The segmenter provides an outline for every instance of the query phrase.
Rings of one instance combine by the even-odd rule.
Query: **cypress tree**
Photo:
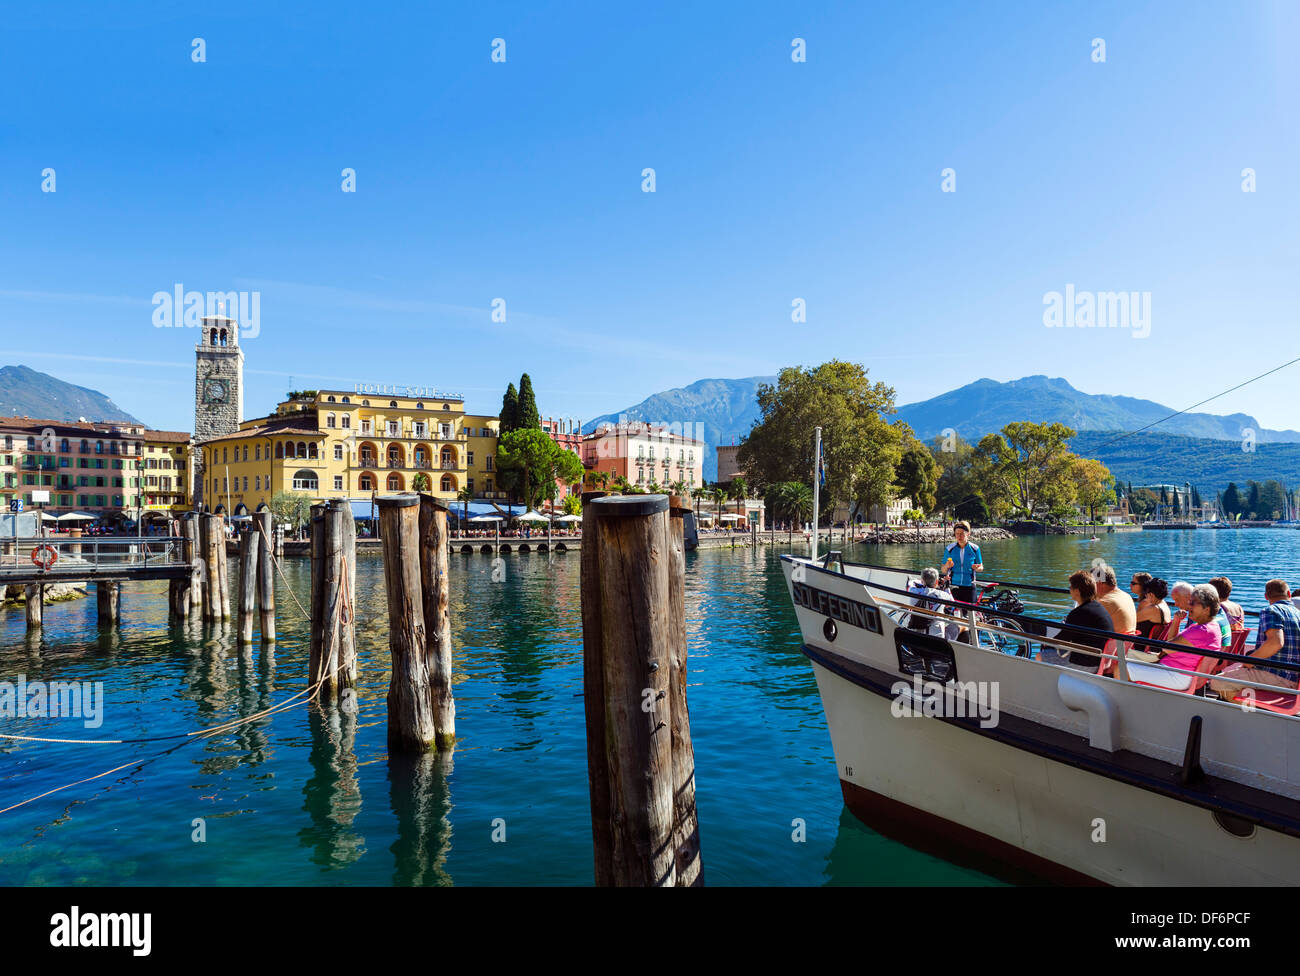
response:
[[[503,399],[502,409],[500,415],[500,434],[503,436],[519,427],[519,413],[520,407],[519,396],[513,383],[510,383]]]
[[[540,416],[537,406],[531,380],[528,374],[524,373],[521,377],[518,394],[518,402],[517,427],[523,429],[535,429],[540,428]]]

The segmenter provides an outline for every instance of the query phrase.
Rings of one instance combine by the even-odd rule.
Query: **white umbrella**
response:
[[[46,521],[58,521],[58,517],[52,515],[46,512],[42,511],[40,514],[41,520]]]
[[[468,520],[471,522],[495,522],[504,521],[503,516],[495,515],[488,515],[486,514],[473,517]]]
[[[740,520],[741,516],[733,514],[728,513],[720,516],[720,520],[727,521]]]
[[[57,517],[58,521],[92,521],[97,517],[83,512],[71,512]]]
[[[548,517],[541,514],[535,511],[531,511],[517,517],[519,521],[525,521],[544,522],[549,521]]]
[[[578,522],[582,521],[582,517],[577,515],[567,514],[557,518],[556,521],[561,522]]]

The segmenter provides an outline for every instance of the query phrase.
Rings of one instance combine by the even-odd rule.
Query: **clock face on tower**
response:
[[[208,379],[205,384],[204,393],[205,400],[209,403],[218,404],[227,402],[229,395],[229,387],[225,380],[218,379]]]

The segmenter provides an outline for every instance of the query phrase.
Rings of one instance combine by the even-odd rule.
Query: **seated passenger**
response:
[[[1168,585],[1162,578],[1150,578],[1143,584],[1140,601],[1136,615],[1136,630],[1141,637],[1150,637],[1152,629],[1158,625],[1162,627],[1169,623],[1171,615],[1165,600],[1168,594]]]
[[[1187,596],[1188,609],[1185,614],[1191,622],[1172,643],[1189,647],[1189,651],[1164,651],[1158,663],[1188,671],[1195,671],[1201,662],[1203,655],[1200,651],[1221,649],[1220,632],[1215,619],[1220,610],[1217,591],[1207,583],[1191,588]],[[1187,690],[1194,680],[1193,676],[1139,663],[1128,663],[1129,679],[1174,690]]]
[[[914,595],[911,604],[922,609],[940,613],[944,610],[943,604],[932,601],[949,599],[948,593],[935,588],[938,578],[938,571],[934,568],[927,568],[922,571],[919,582],[914,583],[908,587],[908,592]],[[933,616],[921,614],[909,614],[907,629],[936,636],[944,636],[944,622]]]
[[[1116,577],[1113,568],[1103,563],[1094,569],[1092,573],[1095,585],[1097,600],[1110,616],[1111,624],[1108,629],[1118,633],[1126,634],[1136,632],[1136,610],[1133,599],[1126,592],[1118,590]]]
[[[1129,590],[1136,604],[1140,602],[1145,587],[1150,581],[1153,578],[1151,574],[1144,572],[1133,573],[1130,583]]]
[[[1228,599],[1232,589],[1231,581],[1227,577],[1220,576],[1210,580],[1210,585],[1214,586],[1220,597],[1220,606],[1229,623],[1231,632],[1235,633],[1239,631],[1246,630],[1244,610],[1240,605]]]
[[[1064,619],[1066,626],[1059,633],[1060,639],[1073,643],[1102,649],[1109,638],[1104,634],[1092,634],[1079,631],[1072,631],[1068,625],[1089,628],[1093,630],[1111,631],[1112,621],[1108,611],[1095,599],[1096,589],[1091,573],[1085,571],[1078,571],[1069,577],[1070,596],[1077,604]],[[1069,664],[1094,670],[1098,667],[1100,656],[1070,649],[1067,660]]]
[[[1269,605],[1260,612],[1257,643],[1249,657],[1300,665],[1300,612],[1291,601],[1291,592],[1284,580],[1273,579],[1266,584],[1265,595]],[[1227,668],[1214,680],[1210,682],[1210,688],[1225,700],[1231,700],[1246,688],[1232,679],[1243,680],[1289,688],[1297,688],[1297,673],[1254,665],[1238,664]]]

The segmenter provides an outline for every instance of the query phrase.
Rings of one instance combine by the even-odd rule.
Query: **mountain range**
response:
[[[101,392],[72,384],[22,365],[0,367],[0,415],[76,422],[80,417],[93,422],[111,422],[137,424],[143,423],[126,412]]]
[[[1204,493],[1222,490],[1229,481],[1278,479],[1291,486],[1300,484],[1300,431],[1263,429],[1249,414],[1176,413],[1173,408],[1140,398],[1082,393],[1062,378],[1031,376],[1005,383],[983,378],[928,400],[902,405],[890,419],[906,421],[920,439],[930,442],[950,427],[971,443],[1013,421],[1060,422],[1079,432],[1070,442],[1075,453],[1100,459],[1118,479],[1140,483],[1193,484]],[[740,442],[759,415],[755,394],[759,384],[775,382],[775,376],[738,379],[709,379],[649,397],[633,407],[596,418],[596,422],[628,420],[703,423],[707,442],[705,479],[716,479],[715,444]],[[1152,431],[1129,433],[1161,420]],[[1243,430],[1254,430],[1253,445],[1243,437]]]

